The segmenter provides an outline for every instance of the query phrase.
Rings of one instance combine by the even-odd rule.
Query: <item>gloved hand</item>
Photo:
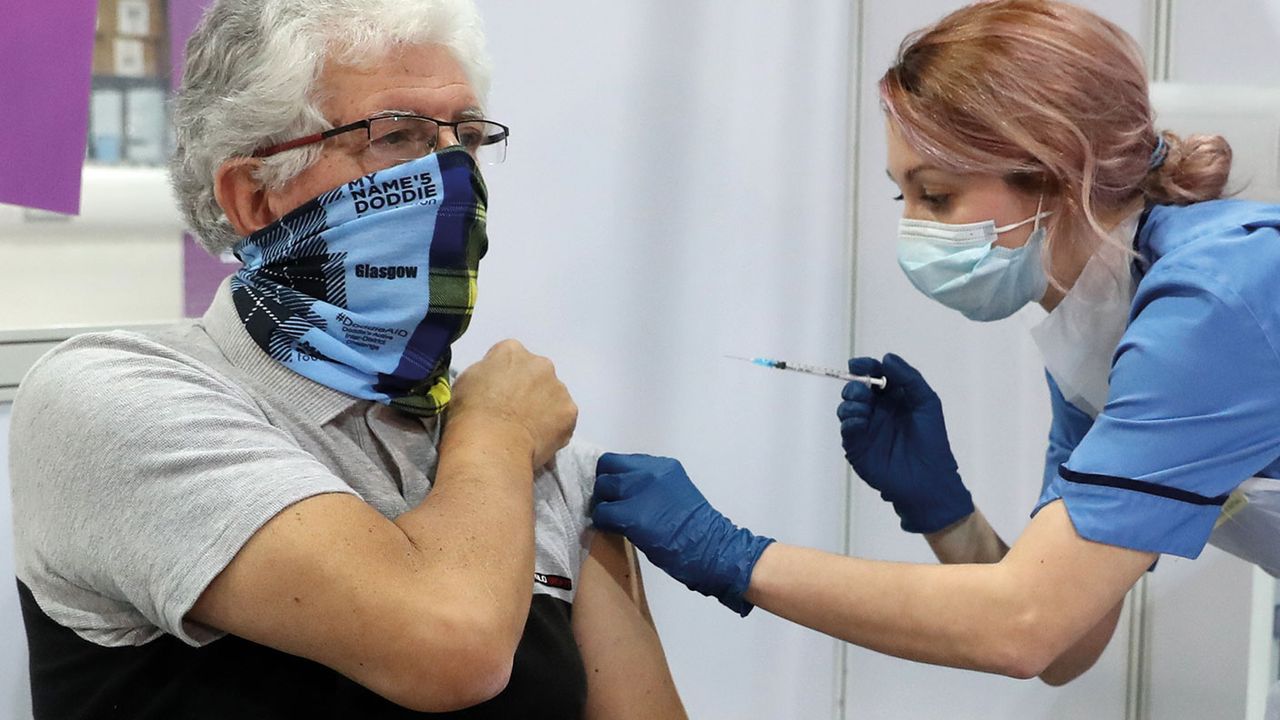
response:
[[[852,374],[882,376],[888,381],[883,391],[852,380],[845,387],[837,414],[841,422],[842,443],[847,460],[859,476],[893,505],[905,531],[919,533],[931,533],[941,530],[974,512],[973,502],[959,475],[957,464],[949,446],[940,399],[917,370],[895,354],[887,354],[881,362],[867,356],[851,359],[848,366]]]
[[[721,603],[745,617],[753,607],[743,597],[748,588],[752,571],[760,555],[773,539],[754,535],[748,529],[738,527],[711,506],[691,481],[678,461],[662,457],[605,453],[598,462],[593,502],[592,520],[599,530],[624,535],[656,565],[692,590],[717,598]]]

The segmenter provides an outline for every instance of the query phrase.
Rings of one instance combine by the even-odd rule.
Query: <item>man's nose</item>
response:
[[[437,148],[449,147],[461,144],[456,133],[456,128],[450,127],[441,127],[438,131]]]

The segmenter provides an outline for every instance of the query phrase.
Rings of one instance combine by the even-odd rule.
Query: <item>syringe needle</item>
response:
[[[737,356],[725,355],[726,358],[744,361],[760,366],[827,377],[849,381],[854,381],[882,389],[887,388],[887,379],[880,377],[880,378],[850,374],[842,371],[833,369],[793,363],[766,358],[748,358]]]

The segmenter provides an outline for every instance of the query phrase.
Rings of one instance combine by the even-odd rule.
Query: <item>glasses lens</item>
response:
[[[389,116],[371,120],[369,128],[370,150],[375,157],[386,162],[400,162],[418,158],[435,151],[440,128],[433,122],[425,118],[401,116]]]
[[[490,165],[500,164],[506,158],[507,131],[503,126],[489,121],[478,120],[460,123],[457,128],[458,142],[466,148],[479,163]]]

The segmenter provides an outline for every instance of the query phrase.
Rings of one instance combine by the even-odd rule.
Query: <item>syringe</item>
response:
[[[839,370],[764,358],[748,358],[736,356],[726,355],[727,358],[749,362],[755,365],[782,370],[786,370],[827,377],[848,381],[855,381],[884,390],[887,386],[887,380],[882,377],[873,377],[850,374]]]

